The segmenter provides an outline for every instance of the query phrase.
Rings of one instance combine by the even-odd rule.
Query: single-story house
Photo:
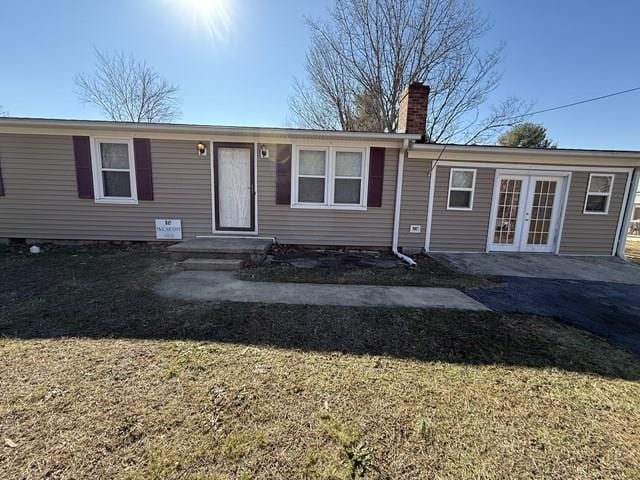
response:
[[[584,255],[620,255],[633,207],[640,163],[640,152],[552,149],[537,150],[488,146],[428,144],[424,139],[429,87],[414,83],[407,88],[401,102],[398,133],[373,133],[292,129],[19,118],[0,118],[0,239],[146,241],[228,235],[270,237],[283,244],[392,248],[401,252],[494,252],[513,251]]]

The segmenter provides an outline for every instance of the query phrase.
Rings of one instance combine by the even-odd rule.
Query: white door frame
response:
[[[512,251],[558,253],[559,249],[566,208],[571,176],[571,172],[516,169],[503,170],[497,169],[495,173],[490,220],[487,237],[486,251]],[[552,216],[552,225],[548,234],[554,239],[551,243],[540,247],[526,245],[528,230],[525,224],[525,214],[529,212],[533,198],[533,194],[530,190],[535,181],[540,179],[559,180],[554,201],[554,206]],[[522,179],[522,184],[519,202],[515,236],[512,244],[505,245],[493,243],[500,191],[500,182],[503,178],[512,179]]]

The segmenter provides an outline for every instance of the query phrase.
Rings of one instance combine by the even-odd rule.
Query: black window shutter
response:
[[[292,156],[292,145],[289,144],[285,145],[276,145],[276,204],[281,205],[290,205],[291,201],[291,178]]]
[[[73,143],[75,162],[78,197],[85,199],[94,199],[90,144],[90,140],[88,136],[73,136]]]
[[[153,184],[152,168],[151,147],[149,139],[136,138],[133,140],[135,163],[137,191],[138,200],[146,200],[150,201],[154,199]]]
[[[368,189],[367,204],[368,207],[382,207],[382,199],[384,175],[384,168],[385,150],[384,148],[370,147],[369,168]]]

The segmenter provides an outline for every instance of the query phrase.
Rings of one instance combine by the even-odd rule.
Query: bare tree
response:
[[[484,143],[507,127],[522,121],[529,107],[518,98],[509,98],[499,105],[487,109],[489,114],[481,117],[480,110],[502,79],[498,69],[503,45],[484,53],[477,46],[478,41],[487,31],[490,25],[480,15],[472,0],[337,0],[329,20],[324,22],[307,19],[311,34],[311,45],[306,58],[307,81],[295,80],[290,108],[297,123],[308,128],[385,131],[396,131],[400,97],[404,87],[417,80],[431,86],[426,137],[433,142]]]
[[[169,83],[158,75],[146,62],[137,60],[121,51],[110,55],[96,49],[96,71],[91,74],[80,74],[75,77],[75,82],[81,102],[97,105],[111,120],[138,122],[168,122],[179,116],[179,110],[178,87]]]
[[[5,110],[4,109],[2,105],[0,105],[0,117],[5,116],[9,116],[9,112]]]

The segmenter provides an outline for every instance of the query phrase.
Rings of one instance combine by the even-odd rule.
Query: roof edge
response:
[[[388,133],[372,132],[360,132],[272,127],[227,126],[215,125],[191,124],[157,123],[143,123],[100,120],[60,119],[46,118],[12,117],[0,117],[0,127],[49,128],[81,128],[111,130],[120,130],[151,131],[172,133],[232,134],[248,135],[300,137],[329,136],[338,138],[394,140],[419,140],[422,136],[415,134]]]
[[[417,143],[413,145],[413,149],[419,151],[431,151],[439,153],[444,149],[444,153],[462,153],[505,154],[551,156],[610,156],[640,159],[640,151],[628,150],[579,149],[559,148],[548,149],[538,148],[510,147],[495,145],[472,145],[450,144],[425,144]]]

